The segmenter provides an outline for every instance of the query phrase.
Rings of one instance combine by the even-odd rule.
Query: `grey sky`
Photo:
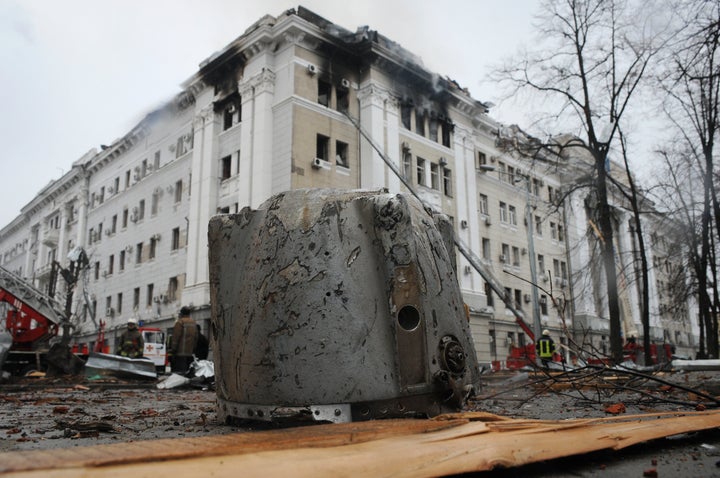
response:
[[[11,222],[40,189],[69,170],[71,164],[89,150],[119,138],[132,128],[146,113],[179,92],[179,84],[194,74],[200,62],[239,36],[251,24],[265,14],[276,15],[299,4],[288,1],[194,0],[0,0],[0,143],[4,181],[0,190],[0,228]],[[531,23],[539,2],[535,0],[463,0],[443,3],[436,0],[365,0],[359,3],[331,0],[306,0],[300,4],[352,31],[366,24],[423,58],[426,67],[467,87],[475,99],[497,102],[497,91],[489,84],[481,83],[489,66],[533,41]],[[521,112],[500,106],[493,110],[492,115],[503,122],[522,122]]]

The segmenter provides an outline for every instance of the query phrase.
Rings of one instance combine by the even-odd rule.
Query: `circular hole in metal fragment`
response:
[[[410,305],[405,305],[407,306],[402,307],[398,313],[398,317],[397,318],[399,326],[403,329],[407,331],[411,331],[417,328],[420,322],[420,315],[418,310],[414,306]]]

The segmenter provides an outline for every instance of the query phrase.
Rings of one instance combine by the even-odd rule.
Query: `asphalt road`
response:
[[[153,384],[129,383],[70,382],[41,379],[0,385],[0,452],[85,446],[143,440],[205,436],[242,432],[252,429],[229,426],[216,422],[215,391],[183,388],[159,390]],[[600,380],[584,378],[582,385],[570,390],[560,379],[526,374],[486,376],[477,402],[472,404],[472,408],[507,416],[546,419],[607,416],[607,405],[623,403],[628,413],[694,409],[693,403],[698,398],[688,391],[670,388],[660,383],[636,379],[622,380],[620,387],[608,386],[617,382],[607,377]],[[516,468],[478,473],[481,477],[638,477],[649,476],[672,477],[720,477],[720,429],[657,440],[619,451],[604,451]],[[661,379],[716,395],[720,388],[720,372],[687,374],[664,374]],[[582,381],[574,378],[569,381],[576,384]]]

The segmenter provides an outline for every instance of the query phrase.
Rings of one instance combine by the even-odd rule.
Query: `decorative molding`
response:
[[[271,70],[267,68],[263,68],[259,74],[251,78],[251,82],[254,86],[256,95],[263,93],[273,94],[276,76]]]
[[[206,126],[212,123],[215,119],[215,115],[214,110],[212,104],[203,108],[198,112],[193,119],[193,130],[197,131]]]
[[[360,102],[361,108],[369,102],[372,106],[383,107],[386,101],[393,97],[387,89],[383,88],[376,84],[371,83],[360,88],[357,93],[357,96]]]

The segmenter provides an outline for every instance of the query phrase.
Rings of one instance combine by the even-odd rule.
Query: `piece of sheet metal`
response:
[[[136,359],[109,354],[99,353],[91,353],[85,365],[85,373],[86,377],[101,376],[105,377],[110,376],[119,378],[138,379],[156,379],[157,377],[155,366],[152,360],[143,358]]]

